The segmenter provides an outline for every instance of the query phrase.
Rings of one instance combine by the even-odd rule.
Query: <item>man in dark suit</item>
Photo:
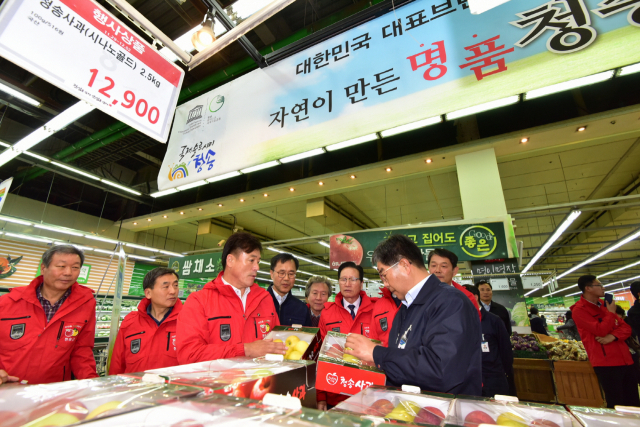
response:
[[[476,285],[480,293],[480,301],[485,310],[500,317],[504,323],[510,337],[512,333],[512,329],[510,315],[507,309],[502,305],[492,301],[492,285],[486,281],[482,280]]]
[[[289,325],[297,324],[308,327],[312,326],[309,309],[305,303],[292,295],[291,290],[295,284],[296,274],[300,262],[292,255],[288,253],[280,253],[271,259],[271,269],[270,273],[274,284],[267,289],[273,300],[273,302],[281,325]]]
[[[536,307],[531,307],[530,312],[530,324],[532,332],[534,332],[545,335],[549,335],[547,332],[542,319],[538,316],[539,312]]]

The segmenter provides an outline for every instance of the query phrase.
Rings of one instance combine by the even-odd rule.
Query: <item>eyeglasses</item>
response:
[[[360,279],[355,277],[351,277],[347,278],[348,277],[343,277],[339,279],[339,282],[344,284],[345,283],[349,282],[353,283],[357,283]]]
[[[605,286],[601,284],[592,284],[587,286],[595,287],[599,287],[603,288]]]
[[[383,271],[381,272],[379,272],[380,279],[384,282],[386,282],[387,281],[386,274],[389,270],[397,266],[400,262],[399,260],[398,262],[397,262]]]
[[[291,279],[295,278],[296,276],[296,272],[277,271],[276,274],[279,278],[283,278],[286,276]]]

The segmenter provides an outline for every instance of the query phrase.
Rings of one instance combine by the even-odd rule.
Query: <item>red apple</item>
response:
[[[251,394],[253,388],[257,381],[247,381],[242,383],[236,384],[233,391],[231,395],[236,397],[249,398]]]
[[[489,415],[482,411],[472,411],[466,416],[464,424],[465,427],[475,427],[481,424],[496,424],[496,421]]]
[[[358,265],[359,265],[363,257],[363,249],[360,243],[353,237],[341,234],[332,236],[330,240],[330,263],[331,269],[337,270],[342,263],[350,261]]]
[[[560,427],[559,425],[551,421],[543,419],[534,419],[530,424],[530,426],[551,427]]]
[[[343,354],[345,349],[338,344],[333,344],[332,347],[324,354],[328,357],[330,357],[342,359]]]
[[[444,414],[437,408],[433,407],[423,407],[418,413],[414,421],[420,423],[429,424],[439,426],[445,418]]]
[[[29,418],[31,421],[53,413],[67,413],[75,416],[80,420],[85,419],[89,412],[85,405],[81,402],[72,398],[58,398],[44,404],[35,409],[30,413]]]
[[[393,403],[386,399],[379,399],[373,403],[370,407],[365,410],[366,415],[371,415],[384,417],[385,416],[394,409]]]
[[[275,383],[275,376],[268,376],[259,379],[256,381],[250,394],[250,398],[256,400],[262,400],[266,394],[272,391],[274,387]]]

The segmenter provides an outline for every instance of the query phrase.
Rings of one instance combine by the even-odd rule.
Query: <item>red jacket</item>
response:
[[[374,306],[378,299],[368,297],[364,291],[360,291],[361,302],[354,320],[349,311],[344,308],[343,303],[343,298],[341,292],[336,295],[335,302],[325,306],[325,308],[322,312],[319,325],[321,334],[323,341],[327,331],[331,330],[345,334],[352,333],[360,334],[369,337],[374,338],[372,332],[372,314]],[[350,396],[344,395],[317,391],[317,401],[326,401],[330,405],[335,405],[340,402],[345,400]]]
[[[592,366],[620,366],[634,364],[625,340],[630,336],[632,331],[630,326],[615,314],[608,311],[601,300],[599,307],[588,301],[583,296],[571,308],[573,318]],[[594,338],[603,337],[611,333],[619,339],[605,345],[598,343]]]
[[[477,299],[475,295],[459,284],[454,281],[452,281],[452,286],[461,291],[470,299],[474,306],[477,310],[479,315],[479,318],[482,319],[481,310]]]
[[[372,315],[371,338],[376,339],[381,341],[383,346],[387,347],[388,343],[388,336],[390,331],[396,314],[401,304],[396,305],[396,300],[394,300],[390,291],[386,287],[382,289],[383,296],[374,304]]]
[[[0,369],[31,384],[48,383],[70,380],[72,372],[76,379],[84,379],[97,377],[95,360],[93,354],[96,321],[95,317],[96,301],[90,288],[74,283],[71,287],[71,292],[48,324],[44,311],[36,295],[36,288],[42,284],[43,279],[40,275],[27,286],[14,288],[7,294],[0,297]]]
[[[159,326],[146,311],[151,302],[151,299],[144,298],[139,303],[138,310],[130,313],[125,317],[118,332],[112,355],[111,363],[109,369],[109,375],[142,371],[178,365],[176,346],[176,333],[177,319],[182,307],[182,302],[178,299],[168,317]]]
[[[280,326],[271,295],[255,283],[250,287],[245,310],[240,299],[230,285],[222,283],[222,271],[215,280],[206,284],[201,291],[190,294],[178,318],[177,327],[177,342],[178,364],[185,364],[240,356],[244,356],[244,344],[263,339],[274,326]]]

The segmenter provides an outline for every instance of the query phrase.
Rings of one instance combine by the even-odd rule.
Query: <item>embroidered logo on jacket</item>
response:
[[[220,339],[223,341],[228,341],[231,337],[231,329],[230,324],[221,324],[220,327]]]
[[[16,340],[20,338],[24,335],[26,329],[26,325],[27,324],[24,323],[20,324],[16,324],[11,326],[10,335],[11,339]]]
[[[133,340],[130,343],[130,349],[132,354],[136,354],[140,351],[141,347],[141,338]]]

